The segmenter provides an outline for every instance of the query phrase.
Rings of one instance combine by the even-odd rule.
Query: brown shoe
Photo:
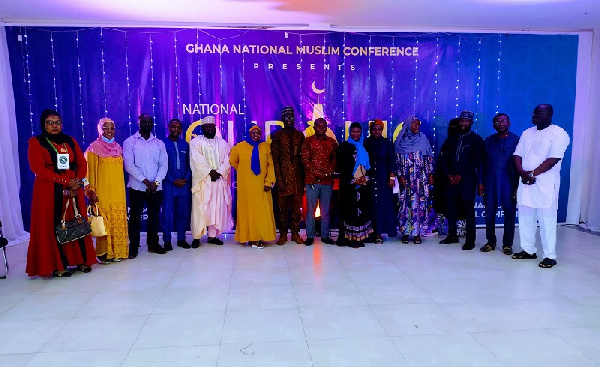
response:
[[[280,234],[279,239],[277,241],[277,245],[284,245],[287,241],[287,234]]]
[[[293,241],[297,243],[298,244],[304,244],[305,242],[301,237],[300,235],[296,233],[297,234],[292,234],[291,239]]]

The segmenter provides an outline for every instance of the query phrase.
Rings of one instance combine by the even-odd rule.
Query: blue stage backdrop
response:
[[[33,177],[27,161],[27,140],[39,132],[39,114],[45,108],[56,108],[63,116],[65,134],[73,135],[84,149],[97,137],[96,124],[101,117],[108,116],[116,121],[116,138],[120,143],[137,130],[137,116],[144,111],[153,115],[156,122],[155,134],[160,138],[165,136],[167,122],[174,117],[181,118],[190,136],[199,132],[195,122],[208,115],[215,115],[221,135],[232,144],[243,139],[249,125],[254,122],[265,128],[267,135],[278,127],[282,107],[290,105],[297,110],[297,128],[311,131],[314,118],[325,116],[338,141],[344,139],[349,121],[360,121],[365,127],[370,119],[379,118],[385,121],[387,137],[391,138],[401,122],[414,114],[423,120],[422,129],[431,141],[437,154],[446,137],[448,121],[465,109],[475,111],[474,130],[484,138],[494,132],[491,121],[496,112],[506,112],[512,120],[511,130],[519,135],[531,125],[531,111],[538,103],[552,103],[555,111],[554,121],[572,135],[578,37],[573,35],[412,33],[367,33],[214,29],[64,28],[6,27],[16,106],[21,172],[21,196],[24,220],[28,228]],[[563,163],[558,220],[565,221],[571,151],[569,147]],[[478,222],[483,223],[483,207],[478,203]]]

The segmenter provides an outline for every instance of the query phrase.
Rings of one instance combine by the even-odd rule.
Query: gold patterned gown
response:
[[[123,163],[123,157],[108,157],[102,158],[92,152],[87,151],[87,157],[88,167],[87,178],[89,182],[88,190],[95,191],[99,200],[98,206],[103,217],[107,233],[107,236],[96,238],[96,256],[107,255],[107,259],[124,259],[128,258],[128,239],[127,212]]]

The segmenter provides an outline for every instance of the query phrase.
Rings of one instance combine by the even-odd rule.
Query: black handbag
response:
[[[89,223],[81,217],[76,204],[74,196],[71,200],[67,200],[61,223],[58,224],[55,229],[57,240],[60,244],[64,244],[84,237],[90,235],[92,231]],[[73,202],[73,207],[75,215],[74,219],[67,221],[65,219],[68,208],[71,201]]]

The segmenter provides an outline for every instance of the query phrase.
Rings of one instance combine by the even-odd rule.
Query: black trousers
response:
[[[508,246],[512,247],[514,239],[516,216],[516,201],[512,201],[501,204],[501,206],[504,213],[504,221],[503,246]],[[486,221],[486,238],[488,243],[492,244],[496,244],[497,240],[495,232],[495,226],[496,214],[498,207],[498,203],[494,200],[490,200],[485,203]]]
[[[153,193],[144,191],[135,190],[130,188],[129,191],[130,209],[129,216],[129,224],[128,228],[130,253],[137,254],[140,241],[140,236],[141,218],[145,204],[147,208],[147,246],[151,247],[159,244],[158,229],[159,231],[159,217],[162,200],[162,191],[157,191]]]
[[[463,199],[458,196],[447,195],[447,208],[448,230],[448,237],[457,237],[457,225],[456,223],[459,211],[460,209],[465,214],[466,224],[466,243],[474,243],[476,239],[475,212],[474,206],[475,202],[474,198],[472,199]]]

